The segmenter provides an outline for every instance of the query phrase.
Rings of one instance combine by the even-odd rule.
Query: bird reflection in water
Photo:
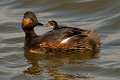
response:
[[[84,63],[84,59],[85,60],[96,58],[98,57],[97,53],[99,53],[99,49],[96,53],[96,55],[92,55],[93,53],[89,51],[85,51],[85,55],[84,53],[83,55],[84,52],[81,52],[81,54],[76,54],[78,53],[74,54],[44,54],[32,53],[25,51],[24,55],[27,60],[27,62],[31,64],[31,67],[28,67],[26,70],[22,71],[26,74],[33,75],[41,75],[42,73],[46,73],[45,74],[50,76],[51,78],[52,76],[52,80],[59,80],[71,78],[93,78],[93,76],[84,75],[80,74],[76,74],[68,73],[61,72],[57,69],[61,66],[64,66],[66,64],[79,64]],[[76,62],[74,61],[78,60],[81,62]]]

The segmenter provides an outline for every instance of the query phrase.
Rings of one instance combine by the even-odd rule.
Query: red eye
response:
[[[30,19],[29,18],[29,23],[32,24],[34,22]]]

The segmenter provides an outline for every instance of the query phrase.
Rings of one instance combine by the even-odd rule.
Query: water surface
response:
[[[120,76],[120,0],[0,0],[0,80],[87,80],[85,79],[92,80],[119,80]],[[28,11],[29,10],[35,12],[38,18],[38,19],[41,23],[45,23],[50,20],[55,20],[60,24],[58,25],[63,25],[72,26],[85,29],[89,29],[94,30],[99,33],[101,40],[101,49],[98,56],[96,58],[95,56],[87,57],[89,56],[83,57],[77,54],[75,55],[41,55],[28,53],[24,52],[23,48],[24,42],[24,33],[21,28],[21,22],[24,12]],[[41,27],[36,27],[35,30],[39,36],[40,35],[50,30],[49,29]]]

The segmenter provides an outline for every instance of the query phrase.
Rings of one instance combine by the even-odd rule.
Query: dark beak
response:
[[[44,26],[44,24],[40,23],[37,24],[40,26]]]

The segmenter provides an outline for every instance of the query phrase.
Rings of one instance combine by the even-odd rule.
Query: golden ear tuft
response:
[[[22,23],[23,28],[24,27],[28,25],[29,24],[33,23],[33,21],[29,18],[23,18]]]

